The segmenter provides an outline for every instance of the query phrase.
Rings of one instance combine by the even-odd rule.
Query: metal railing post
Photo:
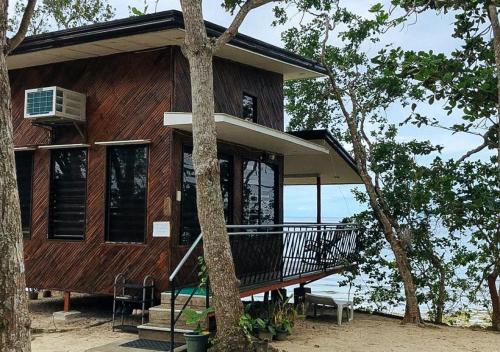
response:
[[[170,346],[170,350],[173,350],[175,345],[175,301],[176,297],[175,292],[175,287],[174,280],[172,280],[171,283],[171,300],[170,305],[171,309],[170,326],[170,340],[171,344]]]

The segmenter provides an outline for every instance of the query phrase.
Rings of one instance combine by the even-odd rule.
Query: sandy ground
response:
[[[475,351],[488,352],[500,352],[500,333],[462,328],[436,326],[430,325],[424,328],[399,325],[399,320],[357,313],[353,322],[337,326],[335,317],[317,318],[313,320],[299,321],[288,341],[272,343],[278,349],[290,352],[322,351],[363,352],[369,351],[378,352],[396,351],[401,352],[471,352]],[[88,349],[119,341],[129,341],[137,338],[136,334],[112,332],[110,323],[112,301],[105,297],[83,297],[72,298],[72,309],[83,311],[83,318],[77,322],[66,324],[52,321],[52,312],[62,310],[62,301],[60,297],[35,301],[31,301],[30,306],[33,321],[32,348],[33,352],[83,352]],[[134,349],[126,348],[123,352],[134,352]]]
[[[288,341],[272,343],[276,348],[283,349],[289,352],[315,351],[320,352],[332,351],[353,352],[387,352],[391,351],[406,352],[454,352],[458,351],[469,352],[477,351],[486,352],[500,352],[500,333],[482,330],[472,330],[467,328],[449,327],[429,325],[423,328],[407,326],[402,326],[398,320],[364,314],[355,314],[355,320],[349,323],[345,323],[341,326],[336,325],[336,318],[332,317],[319,318],[298,322]]]
[[[52,312],[63,310],[63,305],[62,298],[56,293],[54,298],[48,299],[42,299],[30,302],[30,310],[32,318],[32,352],[83,352],[91,348],[122,340],[127,341],[137,339],[137,334],[126,333],[117,331],[113,333],[111,324],[112,308],[112,301],[109,297],[89,296],[81,296],[75,295],[72,299],[72,309],[77,310],[82,312],[82,318],[72,323],[65,323],[54,321],[52,317]],[[127,350],[134,352],[132,348]]]

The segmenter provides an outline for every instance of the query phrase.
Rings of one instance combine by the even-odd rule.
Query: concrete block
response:
[[[73,321],[81,318],[81,312],[77,311],[67,311],[69,312],[61,311],[57,311],[59,312],[54,312],[53,315],[54,320],[58,321],[67,322]]]

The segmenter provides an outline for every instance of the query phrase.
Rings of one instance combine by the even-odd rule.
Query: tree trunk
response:
[[[403,247],[400,241],[395,238],[393,231],[384,230],[385,237],[390,244],[395,257],[399,272],[403,281],[403,284],[405,292],[406,303],[405,312],[403,320],[403,323],[418,324],[422,323],[415,287],[408,260],[406,251]]]
[[[225,225],[223,202],[220,184],[220,173],[217,152],[217,140],[214,113],[213,64],[213,51],[209,40],[206,35],[201,6],[201,1],[182,0],[186,33],[185,44],[182,51],[189,61],[192,97],[193,131],[193,162],[196,176],[198,217],[203,235],[204,254],[209,274],[217,325],[217,334],[218,342],[215,349],[237,351],[246,349],[247,342],[241,330],[237,328],[243,309],[239,293],[239,281],[236,277],[229,239]]]
[[[439,324],[443,324],[443,319],[445,302],[446,292],[446,271],[444,267],[440,262],[438,258],[433,254],[431,254],[432,258],[431,260],[434,266],[438,269],[439,273],[438,292],[437,300],[434,302],[435,306],[434,319],[434,323]]]
[[[500,286],[497,290],[496,282],[498,278],[498,272],[494,272],[489,275],[487,280],[492,304],[492,328],[500,332]]]
[[[445,304],[446,290],[446,272],[443,266],[441,264],[439,267],[438,265],[439,271],[439,276],[438,299],[437,297],[435,316],[434,322],[438,324],[442,324],[443,322],[444,308]]]
[[[1,20],[0,37],[1,44],[0,51],[0,352],[23,352],[30,351],[30,319],[27,304],[27,295],[25,291],[25,278],[20,210],[16,178],[11,115],[11,94],[5,53],[7,21],[7,1],[0,1],[0,16]]]
[[[493,34],[493,48],[495,56],[496,69],[497,81],[497,117],[496,121],[497,127],[497,157],[498,177],[497,184],[500,190],[500,25],[497,13],[497,8],[496,1],[494,1],[488,5],[488,12]],[[499,222],[500,224],[500,217]]]
[[[497,12],[497,1],[492,1],[487,8],[493,34],[493,48],[495,56],[497,83],[497,118],[496,122],[497,126],[497,165],[498,169],[497,180],[497,185],[500,190],[500,25]],[[492,321],[493,329],[500,330],[500,292],[496,288],[496,280],[499,275],[496,268],[494,272],[488,276],[488,283],[493,310]],[[497,218],[497,235],[500,231],[500,212]],[[498,269],[498,263],[495,263],[496,267]]]
[[[345,117],[351,136],[356,163],[362,180],[369,197],[370,204],[383,230],[384,235],[387,241],[390,245],[395,258],[399,273],[402,279],[405,293],[406,303],[405,314],[402,323],[421,324],[422,322],[415,287],[406,251],[402,243],[396,236],[390,214],[386,213],[385,209],[382,205],[385,201],[382,196],[377,190],[367,169],[367,158],[365,149],[360,139],[356,124],[355,119],[344,110]]]

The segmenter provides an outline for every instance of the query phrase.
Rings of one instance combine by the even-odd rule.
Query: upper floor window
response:
[[[196,192],[196,184],[194,168],[192,160],[192,147],[186,145],[183,150],[182,186],[181,221],[182,226],[180,244],[185,245],[192,243],[198,236],[201,232],[197,213]],[[232,188],[232,157],[225,155],[220,155],[219,158],[221,187],[224,205],[224,211],[226,223],[230,221]]]
[[[16,151],[15,154],[16,169],[21,215],[21,221],[23,236],[25,238],[29,238],[31,231],[31,219],[32,197],[32,187],[33,165],[33,159],[34,153],[31,151]]]
[[[272,164],[259,161],[249,160],[243,161],[243,210],[242,223],[251,225],[258,224],[273,224],[277,220],[278,190],[278,175],[277,166]]]
[[[242,104],[243,108],[242,113],[242,117],[247,120],[254,122],[257,122],[257,98],[246,93],[243,93],[243,97]]]
[[[51,153],[51,171],[50,186],[49,209],[49,238],[54,239],[72,239],[79,240],[84,239],[85,231],[86,209],[87,160],[87,149],[83,148],[68,148],[70,149],[53,150]]]
[[[144,145],[126,145],[124,146],[118,146],[108,147],[107,152],[107,180],[106,217],[106,240],[113,242],[142,243],[145,242],[146,221],[146,214],[148,163],[148,147]]]

